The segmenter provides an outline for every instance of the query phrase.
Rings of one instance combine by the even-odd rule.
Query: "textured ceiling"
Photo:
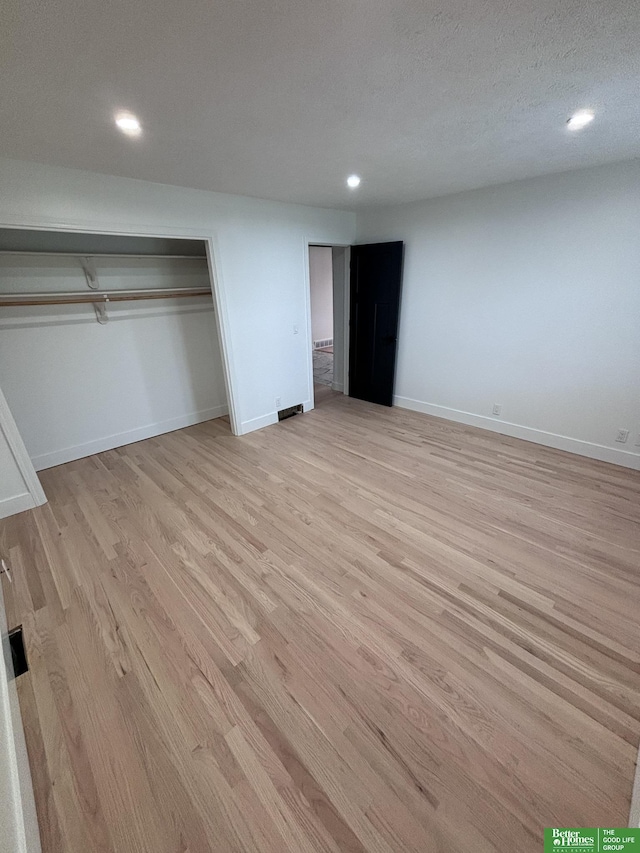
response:
[[[640,156],[640,2],[634,0],[223,0],[5,0],[0,38],[0,154],[166,183],[325,206],[356,206],[418,199],[530,176]],[[116,130],[111,116],[118,108],[134,111],[145,125],[143,137],[131,141]],[[598,118],[582,133],[569,133],[564,122],[572,110],[593,107]],[[347,191],[343,180],[353,171],[364,178],[358,191]]]

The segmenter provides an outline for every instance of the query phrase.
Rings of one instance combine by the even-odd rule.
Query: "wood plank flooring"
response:
[[[44,853],[338,853],[490,853],[540,853],[543,826],[626,826],[640,731],[640,479],[637,473],[399,409],[376,407],[322,390],[317,410],[238,439],[221,419],[81,460],[41,473],[49,504],[0,524],[0,552],[12,564],[14,584],[3,581],[10,625],[23,623],[31,671],[18,679]]]

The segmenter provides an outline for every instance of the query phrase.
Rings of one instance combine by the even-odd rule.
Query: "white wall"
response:
[[[294,335],[293,326],[306,331],[308,296],[305,268],[308,242],[351,244],[355,236],[355,214],[348,212],[284,204],[101,175],[45,165],[0,159],[0,225],[165,236],[200,237],[210,239],[214,248],[217,284],[220,296],[219,317],[233,388],[232,405],[240,433],[277,422],[276,396],[281,399],[281,408],[302,402],[309,407],[313,398],[310,380],[308,341],[311,332]],[[0,470],[0,499],[8,497],[3,470]]]
[[[227,403],[218,337],[210,296],[180,300],[110,303],[107,325],[98,325],[92,305],[3,307],[0,314],[0,383],[36,471],[113,447],[226,414]],[[206,260],[108,259],[95,259],[100,289],[107,290],[210,286]],[[74,258],[0,256],[0,292],[88,291],[79,260]]]
[[[323,246],[309,246],[309,265],[311,308],[312,338],[313,342],[333,338],[334,331],[333,316],[333,284],[332,251],[331,247]]]
[[[640,463],[640,447],[635,445],[640,433],[640,160],[498,186],[421,203],[367,211],[358,217],[358,242],[404,239],[406,246],[396,385],[396,404],[635,467]],[[614,442],[618,428],[630,429],[627,445]],[[492,403],[503,404],[501,419],[491,417]]]

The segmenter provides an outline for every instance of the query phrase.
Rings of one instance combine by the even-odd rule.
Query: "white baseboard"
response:
[[[332,390],[337,392],[344,393],[344,383],[332,382],[331,386]]]
[[[34,508],[38,505],[30,493],[24,493],[0,501],[0,519]]]
[[[590,458],[618,465],[640,471],[640,454],[617,449],[508,422],[451,408],[394,395],[393,402],[396,406],[471,426],[477,427]]]
[[[629,828],[636,828],[640,827],[640,748],[639,750],[636,768],[635,777],[631,800],[629,823]]]
[[[159,435],[219,417],[228,414],[228,406],[225,404],[147,425],[131,430],[106,436],[86,443],[69,447],[32,457],[32,461],[36,470],[42,470],[98,453]]]
[[[253,431],[260,429],[278,422],[278,416],[277,412],[273,412],[247,421],[242,421],[240,424],[239,435],[244,435]]]
[[[256,418],[241,422],[240,427],[239,435],[244,435],[262,428],[278,423],[278,414],[277,411]],[[314,403],[312,399],[302,402],[303,412],[307,412],[314,408]]]

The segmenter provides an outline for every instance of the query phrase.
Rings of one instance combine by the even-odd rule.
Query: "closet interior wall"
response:
[[[211,294],[203,296],[108,302],[106,324],[99,324],[92,303],[0,307],[0,384],[36,471],[41,469],[226,414],[228,410],[221,354]],[[116,292],[186,288],[211,288],[206,257],[96,256],[91,259],[96,271],[99,291]],[[0,252],[0,294],[90,293],[80,256]]]

